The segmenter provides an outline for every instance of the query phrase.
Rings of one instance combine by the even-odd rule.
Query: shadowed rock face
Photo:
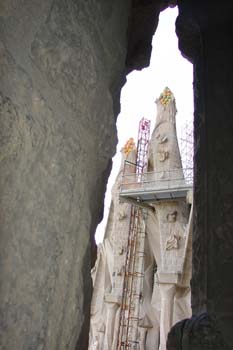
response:
[[[233,159],[231,150],[233,149],[233,121],[232,117],[233,101],[233,39],[233,3],[226,0],[219,2],[196,0],[177,1],[179,10],[176,27],[181,52],[194,66],[194,104],[195,108],[194,123],[194,140],[195,144],[194,161],[195,165],[194,188],[194,199],[195,205],[194,214],[193,256],[192,301],[194,314],[201,314],[207,311],[207,318],[211,320],[211,327],[205,329],[210,332],[210,340],[214,331],[227,347],[233,348],[233,276],[232,271],[233,241],[232,237],[233,223],[232,215],[233,209]],[[137,28],[137,17],[142,21],[148,19],[145,32],[141,32],[138,25],[139,33],[130,31],[131,36],[129,42],[127,59],[128,69],[139,68],[141,63],[148,64],[148,56],[150,49],[149,39],[151,27],[156,28],[157,24],[156,14],[152,22],[149,19],[145,6],[154,6],[156,2],[148,1],[145,5],[145,1],[132,1],[133,6],[131,27]],[[194,342],[188,349],[200,349],[200,344]],[[211,348],[218,349],[218,344],[212,341]],[[148,35],[143,36],[147,30]]]
[[[159,20],[159,16],[160,12],[168,7],[168,6],[173,7],[177,4],[177,0],[132,0],[131,3],[132,4],[129,18],[128,35],[128,42],[126,62],[127,72],[129,72],[135,69],[141,69],[150,65],[150,58],[152,47],[151,43],[153,35],[157,27]]]
[[[127,0],[100,1],[88,0],[64,0],[32,1],[2,0],[0,6],[0,148],[0,199],[1,203],[0,220],[0,272],[1,278],[0,301],[0,346],[2,350],[83,349],[87,348],[89,325],[89,310],[91,295],[91,281],[90,277],[91,261],[95,259],[94,231],[102,216],[104,193],[116,144],[116,134],[115,121],[120,108],[119,99],[121,87],[125,81],[127,46],[133,47],[140,40],[131,36],[134,29],[128,22],[135,16],[130,13],[136,5]],[[139,5],[148,9],[145,18],[150,17],[153,23],[157,21],[160,5],[159,1],[153,4],[156,16],[153,20],[145,2]],[[139,65],[137,56],[129,66],[141,68],[145,65],[143,60]],[[147,40],[149,46],[155,26],[151,23]],[[144,32],[143,23],[138,28],[139,37]]]
[[[229,350],[229,348],[226,344],[224,340],[215,323],[210,319],[206,313],[204,313],[197,316],[194,316],[189,319],[186,319],[176,324],[176,326],[172,328],[169,334],[167,344],[167,348],[170,350],[194,350],[198,349],[205,350],[211,349],[220,350]]]
[[[0,346],[1,350],[86,349],[87,343],[91,286],[90,272],[91,266],[91,243],[97,222],[101,219],[105,185],[111,166],[111,158],[115,152],[116,138],[115,120],[119,105],[118,95],[124,80],[128,10],[127,1],[17,1],[3,0],[0,5],[0,145],[1,149],[0,158],[0,261],[1,288],[0,293]]]
[[[233,128],[232,112],[233,80],[233,23],[232,18],[233,4],[223,0],[221,4],[208,1],[203,2],[189,0],[180,4],[179,15],[177,22],[177,30],[179,37],[179,45],[183,52],[194,64],[194,91],[195,113],[194,130],[195,146],[194,159],[195,163],[194,190],[195,211],[194,218],[193,251],[192,301],[193,313],[197,314],[206,312],[215,323],[228,347],[233,348],[233,279],[232,270],[233,242],[231,233],[233,225],[232,213],[233,209],[233,157],[229,156],[228,150],[233,148],[233,140],[232,136]]]

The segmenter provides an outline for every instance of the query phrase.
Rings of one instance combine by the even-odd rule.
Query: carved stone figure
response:
[[[178,243],[180,238],[181,237],[175,234],[171,234],[173,235],[170,235],[166,242],[166,250],[177,249],[178,249]]]
[[[153,247],[154,256],[157,266],[156,280],[160,291],[160,341],[159,350],[166,350],[167,334],[175,320],[190,316],[190,310],[191,312],[190,299],[187,303],[187,294],[190,298],[189,287],[191,271],[188,271],[188,277],[184,280],[182,277],[184,273],[187,274],[184,263],[187,258],[187,248],[191,233],[191,228],[188,224],[189,214],[189,205],[184,198],[177,198],[173,194],[173,201],[165,200],[152,203],[155,209],[155,213],[150,215],[149,221],[147,225],[149,242]],[[174,96],[168,88],[165,89],[157,101],[157,115],[156,124],[152,136],[150,145],[149,160],[151,162],[150,171],[155,171],[155,180],[159,185],[161,190],[183,185],[185,183],[176,132],[175,116],[176,112],[176,108]],[[182,300],[184,305],[182,313],[178,303]],[[156,243],[159,248],[154,248]],[[166,139],[165,137],[160,135],[166,135]],[[161,183],[158,179],[162,179]]]
[[[132,293],[135,297],[131,303],[125,305],[122,296],[127,270],[125,270],[126,254],[135,254],[135,251],[131,251],[131,245],[127,245],[129,230],[131,204],[124,202],[119,202],[119,187],[128,190],[140,189],[140,182],[136,181],[135,166],[131,164],[126,164],[124,171],[131,175],[123,179],[123,184],[120,185],[121,177],[117,178],[112,191],[112,203],[110,211],[103,244],[105,251],[105,266],[110,284],[102,283],[101,296],[100,301],[104,316],[105,334],[101,350],[117,350],[117,345],[119,341],[121,313],[123,309],[126,324],[132,315],[136,315],[132,329],[130,325],[128,332],[131,345],[139,343],[139,350],[165,350],[168,332],[174,323],[184,318],[189,317],[191,312],[190,299],[191,255],[192,210],[190,213],[190,206],[185,197],[178,197],[173,193],[173,197],[157,201],[151,200],[150,205],[151,210],[147,211],[147,216],[144,241],[143,245],[135,245],[138,255],[134,262],[137,283],[132,284]],[[167,87],[157,101],[157,107],[158,113],[155,126],[149,146],[149,161],[148,170],[152,171],[151,175],[152,191],[172,191],[173,187],[178,188],[185,183],[176,133],[175,118],[176,110],[174,96]],[[135,146],[131,138],[123,149],[123,159],[136,160]],[[102,279],[98,272],[101,266],[99,257],[95,273],[94,296],[97,291],[97,278]],[[97,324],[97,312],[93,312],[91,325]],[[90,340],[90,350],[95,342],[95,335]],[[144,273],[139,272],[143,265]],[[123,171],[123,162],[119,173]],[[96,330],[91,332],[96,335]]]
[[[134,142],[131,137],[122,150],[122,162],[120,170],[112,189],[112,198],[103,244],[98,247],[98,256],[95,267],[92,273],[94,290],[93,290],[90,337],[89,342],[89,350],[95,346],[102,350],[116,349],[117,343],[117,338],[119,326],[119,309],[121,302],[122,293],[125,269],[125,259],[128,240],[128,234],[131,205],[127,203],[119,203],[119,189],[121,182],[123,171],[134,174],[135,168],[131,166],[127,167],[124,163],[126,159],[131,163],[136,163],[136,150]],[[98,332],[98,325],[102,322],[104,330],[102,333],[102,342],[99,341],[100,337],[95,336],[101,332]]]

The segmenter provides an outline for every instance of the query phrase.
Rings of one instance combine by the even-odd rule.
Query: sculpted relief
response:
[[[149,166],[151,183],[155,187],[150,189],[156,194],[158,190],[164,192],[164,198],[160,200],[150,200],[148,209],[140,209],[137,213],[137,225],[132,223],[132,204],[126,200],[119,200],[120,191],[123,171],[127,173],[135,173],[137,167],[123,167],[124,159],[136,164],[136,147],[131,137],[122,150],[122,165],[112,191],[112,203],[110,211],[103,244],[99,246],[99,252],[93,277],[94,291],[93,295],[89,349],[116,350],[122,350],[128,347],[139,350],[166,350],[167,334],[174,323],[184,318],[189,317],[191,313],[190,298],[191,256],[192,212],[189,207],[193,204],[188,202],[185,196],[178,197],[172,189],[173,185],[177,187],[177,178],[183,187],[185,183],[176,133],[175,120],[176,109],[174,96],[167,87],[157,101],[157,109],[158,113],[154,130],[149,143]],[[132,239],[132,230],[136,230],[139,225],[141,234]],[[134,189],[130,183],[122,188],[133,193]],[[129,256],[135,267],[129,271],[128,266]],[[168,190],[173,194],[172,199],[165,197]]]

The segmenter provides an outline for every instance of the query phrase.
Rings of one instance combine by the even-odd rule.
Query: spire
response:
[[[122,148],[121,150],[121,154],[122,156],[121,163],[120,172],[123,171],[127,173],[135,173],[136,171],[136,167],[132,165],[135,164],[136,164],[137,150],[135,142],[133,138],[131,136]],[[127,161],[132,164],[127,166],[125,165],[125,161]]]
[[[161,172],[161,176],[163,176],[162,172],[171,171],[182,168],[181,160],[177,137],[176,128],[176,107],[175,98],[173,94],[169,88],[165,86],[165,88],[156,101],[157,107],[157,111],[156,122],[154,130],[152,134],[152,138],[150,144],[151,152],[153,155],[153,161],[154,171]],[[175,178],[178,174],[174,174]]]
[[[169,102],[173,100],[174,100],[174,96],[171,90],[167,87],[165,87],[163,91],[160,95],[158,100],[159,100],[160,103],[164,106],[168,105]]]
[[[127,157],[131,151],[136,150],[136,146],[133,138],[131,136],[128,141],[126,143],[122,149],[123,152]]]
[[[156,124],[160,123],[161,122],[170,122],[174,124],[174,126],[176,122],[176,118],[175,118],[177,110],[176,107],[176,103],[174,95],[168,87],[165,87],[163,91],[160,95],[158,99],[155,101],[157,105],[157,111]]]

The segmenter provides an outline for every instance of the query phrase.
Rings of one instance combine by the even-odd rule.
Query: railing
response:
[[[132,168],[132,171],[129,171],[130,164],[126,164],[125,172],[122,177],[122,181],[120,191],[120,193],[134,191],[146,191],[150,190],[157,191],[176,189],[187,187],[192,187],[193,181],[193,168],[181,168],[170,170],[149,172],[141,174],[137,174],[133,172],[133,166],[136,166],[131,164]]]

